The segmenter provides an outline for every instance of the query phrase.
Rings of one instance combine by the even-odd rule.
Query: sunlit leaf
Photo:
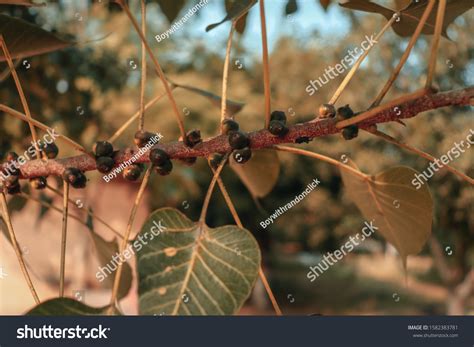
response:
[[[157,0],[158,3],[162,11],[165,15],[170,23],[171,23],[175,20],[185,4],[186,0]]]
[[[202,89],[190,86],[179,84],[172,82],[175,86],[184,89],[202,96],[206,98],[214,105],[219,108],[221,107],[221,102],[222,98],[217,95]],[[246,104],[227,99],[226,102],[227,107],[226,112],[230,116],[234,115],[240,111]]]
[[[428,0],[414,0],[406,7],[400,11],[401,17],[399,21],[395,21],[392,25],[393,29],[399,36],[406,37],[410,36],[414,33],[419,22],[428,4]],[[472,0],[447,0],[445,16],[443,24],[442,35],[448,38],[447,33],[448,26],[458,17],[470,9],[474,6]],[[372,2],[363,0],[350,0],[340,5],[343,7],[366,12],[378,13],[382,15],[388,20],[392,17],[395,11],[376,4]],[[422,30],[422,34],[429,35],[433,34],[436,21],[436,4],[435,7],[431,12]]]
[[[97,315],[104,315],[109,307],[95,308],[91,307],[80,302],[69,298],[55,298],[41,303],[26,313],[26,315],[35,316],[62,316]]]
[[[231,155],[230,166],[236,173],[253,196],[259,198],[266,196],[273,188],[278,180],[280,169],[280,163],[277,152],[271,149],[262,149],[258,150],[253,150],[251,159],[243,164],[237,163]]]
[[[86,223],[89,229],[95,248],[100,265],[103,268],[108,265],[113,268],[116,268],[116,264],[112,265],[112,258],[119,253],[119,249],[116,238],[108,242],[95,232],[93,226],[92,218],[89,214]],[[125,297],[128,293],[131,287],[133,278],[132,273],[132,269],[125,261],[122,266],[122,272],[120,280],[118,295],[118,299]],[[108,287],[112,287],[116,273],[115,271],[107,277],[104,282]]]
[[[351,199],[357,206],[367,221],[372,221],[382,236],[398,250],[405,266],[408,255],[419,254],[431,234],[433,211],[433,201],[428,186],[423,184],[418,191],[412,182],[417,172],[410,168],[401,166],[392,168],[374,176],[364,179],[356,175],[347,169],[341,168],[341,175],[348,194]],[[357,167],[352,162],[352,166]]]
[[[232,5],[227,11],[227,13],[223,20],[219,22],[210,25],[206,27],[206,32],[211,30],[223,23],[230,20],[234,20],[240,17],[250,10],[249,9],[257,3],[257,0],[240,0],[238,1],[234,1]]]
[[[250,294],[258,275],[261,258],[258,244],[250,232],[233,225],[211,228],[203,223],[191,221],[177,209],[164,208],[153,212],[145,223],[139,235],[143,238],[148,234],[153,226],[159,223],[166,229],[147,243],[137,255],[137,269],[139,280],[139,306],[141,314],[188,315],[229,315],[238,312]]]
[[[12,58],[22,58],[41,54],[61,49],[69,46],[73,43],[64,40],[49,32],[35,25],[19,19],[0,14],[0,34],[3,35],[5,41]],[[5,57],[2,51],[0,49],[0,61],[5,61]]]
[[[298,9],[298,5],[296,0],[288,0],[288,1],[285,7],[285,14],[287,15],[295,13]]]

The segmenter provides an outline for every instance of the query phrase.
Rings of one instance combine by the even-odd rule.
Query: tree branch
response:
[[[393,101],[378,107],[379,111],[357,123],[362,128],[367,129],[371,124],[390,122],[413,117],[422,112],[448,106],[455,106],[470,105],[474,99],[474,86],[468,88],[432,94],[426,93],[399,103],[397,108],[393,107]],[[287,135],[281,138],[273,136],[268,130],[264,129],[249,133],[252,148],[257,149],[271,147],[276,144],[293,143],[300,137],[316,138],[336,134],[342,130],[336,126],[336,119],[318,119],[291,126]],[[37,160],[29,161],[20,168],[22,178],[29,178],[41,176],[59,176],[68,167],[75,167],[83,171],[96,170],[95,160],[86,155],[73,156],[75,157],[51,160]],[[187,147],[181,142],[171,142],[154,146],[166,151],[172,159],[178,159],[196,157],[206,157],[216,152],[223,153],[232,151],[226,135],[220,135],[206,140],[192,148]],[[118,166],[129,159],[137,153],[137,149],[128,148],[118,152],[115,160]],[[136,162],[145,163],[149,161],[147,153],[143,153]],[[1,166],[6,167],[6,162]]]

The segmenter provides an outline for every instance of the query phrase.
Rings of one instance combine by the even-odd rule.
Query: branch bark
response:
[[[380,111],[374,114],[370,118],[362,120],[358,125],[365,130],[372,124],[389,122],[413,117],[422,112],[448,106],[457,106],[470,105],[474,99],[474,86],[468,88],[432,94],[428,93],[401,103],[395,107],[391,103],[387,103],[386,107],[380,106]],[[298,138],[307,137],[311,139],[335,134],[341,131],[336,125],[336,119],[317,119],[291,126],[287,135],[281,138],[273,136],[268,130],[264,129],[249,133],[252,149],[267,148],[277,144],[294,143]],[[96,170],[95,160],[87,155],[79,155],[74,157],[51,160],[33,160],[26,163],[20,168],[22,178],[29,178],[41,176],[60,176],[66,167],[75,167],[83,171]],[[190,149],[181,142],[171,142],[154,146],[166,151],[172,159],[181,159],[195,157],[206,157],[216,152],[223,153],[231,151],[226,135],[220,135],[206,140]],[[118,167],[137,153],[137,149],[128,148],[118,152],[115,158]],[[144,163],[149,162],[148,155],[145,153],[138,158],[137,163]],[[1,166],[6,167],[6,162]]]

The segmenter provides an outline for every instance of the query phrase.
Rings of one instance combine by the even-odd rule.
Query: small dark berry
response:
[[[273,120],[283,122],[281,123],[286,124],[287,118],[285,112],[281,111],[273,111],[270,116],[270,120],[273,121]]]
[[[331,118],[335,116],[336,115],[336,111],[334,105],[330,104],[322,104],[319,108],[319,114],[320,118]]]
[[[151,150],[149,154],[149,158],[152,164],[157,166],[161,166],[165,164],[170,158],[168,154],[164,151],[158,148],[155,148]]]
[[[242,164],[248,161],[251,157],[252,153],[249,147],[245,147],[245,148],[233,151],[233,153],[232,154],[234,159],[237,163]]]
[[[289,130],[283,122],[277,120],[273,120],[271,121],[270,122],[268,130],[273,134],[273,135],[281,137],[285,136],[288,132]]]
[[[96,166],[98,171],[105,174],[105,173],[109,173],[111,171],[115,164],[115,160],[113,158],[106,156],[101,156],[96,159]]]
[[[30,180],[30,184],[34,189],[41,190],[47,187],[47,179],[44,177],[36,177],[31,179]]]
[[[139,179],[141,175],[142,171],[142,169],[139,165],[135,164],[132,164],[124,169],[123,174],[123,176],[126,180],[131,181],[135,181]]]
[[[223,158],[223,155],[219,153],[213,153],[209,158],[209,162],[211,166],[214,170],[216,170],[220,164]]]
[[[14,161],[18,159],[18,155],[14,152],[8,152],[6,156],[6,160],[9,161]]]
[[[303,137],[299,137],[295,139],[295,143],[299,144],[304,143],[308,143],[312,140],[311,139],[310,137],[302,136]]]
[[[46,154],[46,155],[48,159],[52,159],[56,158],[59,152],[57,145],[53,142],[49,144],[47,144],[40,149]]]
[[[194,130],[188,131],[185,138],[184,142],[187,146],[192,148],[193,147],[198,144],[202,142],[200,131],[195,129]]]
[[[150,143],[153,137],[157,135],[143,130],[140,130],[136,132],[134,136],[134,141],[136,145],[136,146],[140,148],[145,146],[148,143]]]
[[[172,164],[171,160],[167,160],[162,166],[156,166],[156,169],[155,169],[158,174],[162,176],[169,175],[171,172],[173,168],[173,164]]]
[[[345,120],[350,118],[354,116],[354,112],[352,110],[349,106],[350,105],[346,105],[337,109],[337,117],[338,121]]]
[[[235,121],[231,119],[224,119],[222,123],[222,133],[227,135],[228,134],[233,131],[238,131],[239,129],[239,124]]]
[[[180,161],[186,165],[191,166],[196,163],[197,159],[197,157],[188,157],[190,158],[185,158],[179,159]]]
[[[229,133],[228,138],[229,143],[233,150],[234,149],[241,149],[250,145],[250,140],[246,134],[240,131],[233,131]]]
[[[356,125],[352,125],[345,128],[343,128],[342,133],[343,138],[346,140],[350,140],[358,136],[358,128]]]
[[[17,183],[8,187],[7,188],[7,193],[11,195],[19,194],[21,191],[21,187],[18,181],[15,182]]]
[[[99,141],[94,144],[93,149],[94,155],[97,157],[112,157],[114,153],[113,147],[112,144],[106,141]]]
[[[76,168],[66,168],[62,175],[63,180],[64,180],[70,184],[75,188],[84,188],[86,185],[87,179],[83,172]]]

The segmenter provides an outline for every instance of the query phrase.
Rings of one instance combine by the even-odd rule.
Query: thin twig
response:
[[[147,51],[164,86],[169,99],[175,114],[182,137],[185,138],[186,134],[184,126],[184,121],[182,116],[178,109],[178,107],[173,95],[170,87],[166,78],[158,61],[150,47],[147,42],[145,37],[142,32],[136,20],[133,15],[130,11],[126,3],[122,0],[120,0],[119,3],[127,15],[136,31],[140,37]]]
[[[125,233],[121,243],[120,250],[119,254],[122,255],[127,247],[128,241],[133,225],[139,205],[142,199],[151,174],[154,166],[150,165],[147,170],[142,181],[138,192],[133,205]],[[110,303],[110,307],[108,311],[109,315],[113,312],[117,298],[123,266],[123,262],[121,256],[119,259],[121,260],[117,267],[116,274],[114,280],[111,298]]]
[[[90,217],[96,220],[103,225],[109,229],[117,236],[121,239],[123,239],[123,235],[111,226],[101,218],[92,212],[91,210],[87,209],[86,212]],[[62,193],[51,186],[47,185],[46,187],[57,195],[62,197]],[[76,219],[85,225],[86,225],[79,217],[75,218],[71,215],[68,215],[72,218]],[[44,205],[46,206],[57,209],[60,211],[58,208],[51,204]],[[69,198],[69,202],[75,205],[77,205],[76,201],[73,200]],[[44,202],[38,200],[38,202],[43,204]],[[34,198],[30,196],[30,198],[34,199]]]
[[[425,88],[430,89],[432,85],[433,77],[435,72],[439,43],[442,31],[443,25],[446,6],[446,0],[439,0],[435,28],[432,45],[431,47],[430,60],[427,74],[427,78]]]
[[[146,77],[147,70],[146,55],[146,49],[145,44],[141,41],[141,74],[140,97],[140,117],[138,129],[142,131],[144,127],[145,111],[145,99]],[[146,36],[146,5],[145,0],[141,0],[141,7],[142,31],[145,38]]]
[[[398,146],[414,153],[434,163],[437,159],[429,154],[414,147],[400,141],[387,134],[377,130],[373,131],[366,131],[381,138],[389,142]],[[449,165],[443,165],[446,169],[471,184],[474,184],[474,179],[473,179],[461,172]]]
[[[53,129],[46,125],[34,119],[28,120],[27,116],[3,104],[0,104],[0,110],[14,117],[27,122],[31,122],[35,126],[45,131],[54,131]],[[90,156],[92,155],[86,151],[84,147],[68,137],[57,133],[57,137],[63,140],[77,150],[78,150]]]
[[[8,208],[6,197],[4,192],[2,190],[0,199],[2,207],[2,213],[9,233],[10,239],[17,257],[20,267],[28,286],[33,297],[36,303],[36,304],[40,304],[40,300],[35,289],[27,269],[22,253],[18,244],[12,224]]]
[[[262,40],[263,66],[264,84],[265,106],[265,128],[269,128],[268,127],[270,121],[271,105],[270,76],[268,52],[267,35],[266,25],[265,8],[264,0],[259,1],[260,10],[261,32]]]
[[[350,166],[340,162],[332,158],[316,153],[298,148],[291,147],[287,146],[277,145],[273,147],[278,150],[292,153],[306,156],[318,159],[329,163],[338,167],[349,171],[353,174],[365,180],[369,180],[370,176],[365,174],[358,170]]]
[[[231,27],[227,43],[225,60],[224,64],[222,84],[221,108],[221,127],[220,125],[221,135],[223,130],[222,127],[222,123],[226,117],[227,105],[227,90],[228,80],[229,68],[230,56],[232,44],[232,39],[235,28],[235,20],[231,26]]]
[[[361,64],[374,46],[372,45],[366,50],[364,52],[358,59],[354,65],[341,83],[332,97],[328,103],[334,105],[337,101],[342,93],[345,89],[350,81],[357,71]],[[386,31],[399,16],[396,12],[389,21],[385,25],[382,29],[377,35],[374,40],[376,42],[381,38]]]
[[[25,112],[32,137],[34,143],[34,147],[36,151],[36,156],[38,159],[41,158],[41,154],[40,149],[38,145],[38,140],[36,130],[31,121],[32,119],[31,113],[22,87],[10,54],[5,41],[3,35],[0,34],[0,46],[1,46],[13,78]]]
[[[108,139],[108,142],[112,143],[116,141],[125,131],[140,115],[140,110],[139,110],[131,117]],[[163,93],[157,96],[156,96],[152,99],[145,105],[144,110],[145,111],[151,107],[163,97],[167,95],[167,94],[168,93],[164,92]],[[175,87],[176,86],[171,86],[172,91]]]
[[[231,213],[235,221],[237,226],[241,228],[245,228],[244,227],[232,201],[222,180],[219,176],[217,181],[222,194]],[[277,315],[280,316],[282,315],[282,312],[275,297],[266,277],[261,266],[260,265],[259,272],[259,276],[263,284],[268,296]],[[215,170],[211,168],[215,175]]]
[[[69,183],[65,181],[63,183],[63,212],[62,225],[61,244],[60,267],[60,272],[59,295],[60,297],[64,297],[64,292],[65,270],[66,253],[67,235],[68,208],[69,188]]]
[[[226,154],[222,160],[218,167],[215,171],[206,194],[203,204],[199,220],[200,223],[205,223],[205,220],[211,197],[216,183],[218,178],[226,163],[228,158],[228,154]]]
[[[378,106],[385,96],[398,76],[409,56],[413,47],[415,44],[430,14],[436,0],[430,0],[421,18],[413,35],[410,40],[406,49],[405,50],[399,63],[395,69],[392,73],[389,79],[381,91],[376,98],[371,107]]]

